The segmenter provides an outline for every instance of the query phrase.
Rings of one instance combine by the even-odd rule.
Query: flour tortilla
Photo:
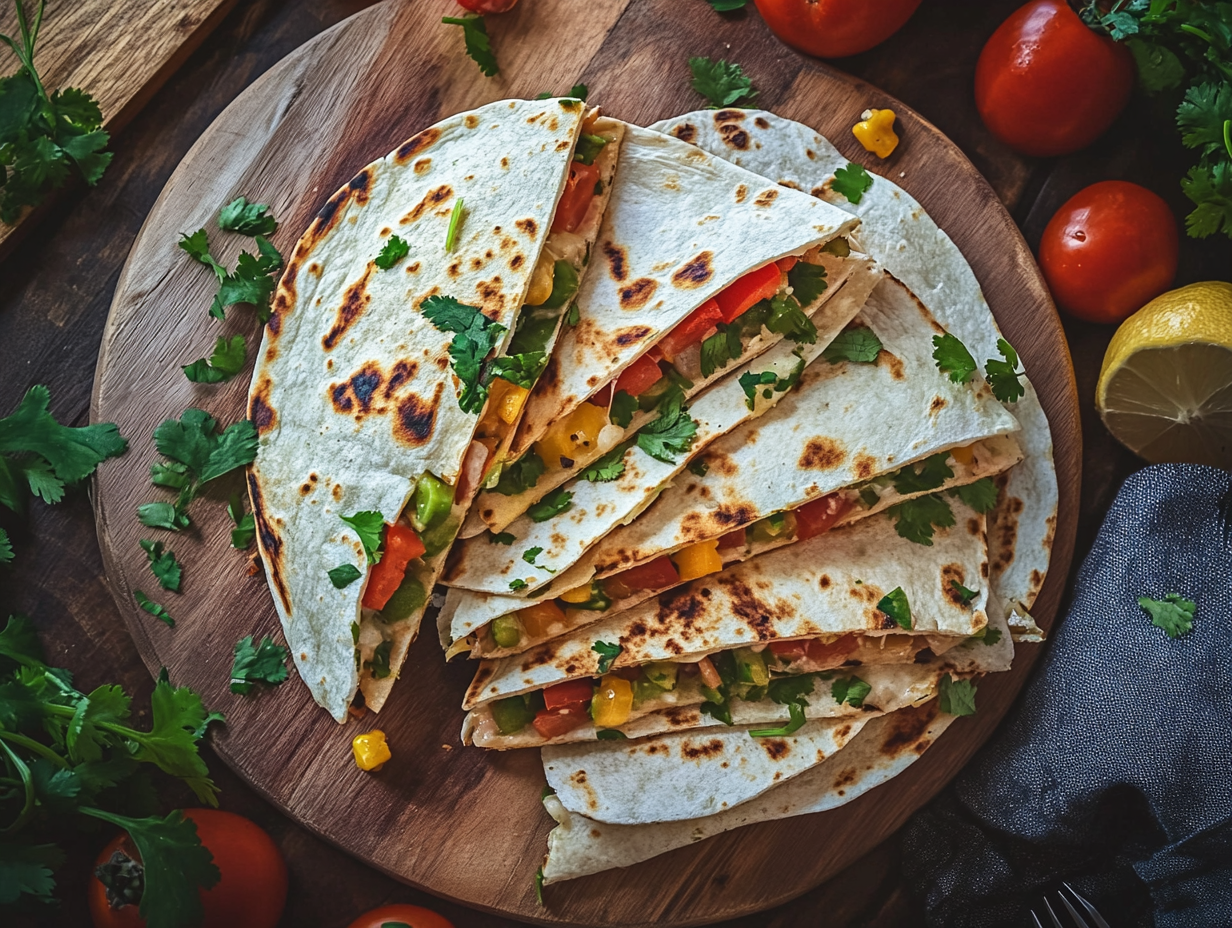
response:
[[[297,669],[315,699],[338,721],[344,720],[360,681],[356,644],[364,582],[336,589],[327,571],[346,563],[368,572],[358,535],[340,516],[378,510],[386,522],[398,520],[420,476],[427,471],[454,485],[478,417],[458,407],[461,384],[451,371],[448,349],[454,334],[440,331],[418,312],[424,298],[438,292],[480,308],[489,318],[512,330],[563,187],[585,111],[579,100],[503,101],[451,117],[417,134],[386,157],[369,165],[326,203],[296,247],[279,284],[251,387],[248,412],[260,435],[258,455],[247,477],[259,548],[276,607]],[[409,255],[386,271],[373,261],[395,233],[409,244]],[[419,622],[415,615],[400,630],[390,663],[395,675]],[[444,250],[451,212],[460,199],[466,205],[453,252]]]
[[[856,205],[830,188],[836,171],[849,163],[833,145],[809,127],[765,111],[728,109],[716,112],[703,110],[659,122],[651,127],[689,141],[707,151],[790,188],[807,191],[862,219],[859,236],[861,247],[914,292],[944,327],[963,341],[978,361],[1000,357],[996,342],[1001,335],[973,271],[953,241],[941,230],[912,196],[888,178],[874,174],[874,182]],[[1023,378],[1026,395],[1010,407],[1023,426],[1019,439],[1026,457],[1009,475],[998,509],[993,513],[991,534],[993,581],[1001,596],[1013,609],[1010,620],[1021,640],[1041,640],[1028,612],[1044,581],[1048,569],[1056,523],[1058,495],[1050,429],[1034,388]]]

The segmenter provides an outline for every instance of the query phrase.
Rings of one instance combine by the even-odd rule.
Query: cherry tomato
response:
[[[1063,205],[1051,219],[1042,236],[1039,253],[1041,267],[1057,304],[1072,315],[1091,322],[1118,323],[1172,286],[1178,265],[1179,237],[1176,219],[1162,197],[1138,185],[1122,181],[1104,181],[1084,188]]]
[[[472,12],[483,14],[497,14],[509,11],[516,5],[517,0],[458,0],[459,5]]]
[[[662,355],[669,361],[686,348],[701,341],[704,334],[724,320],[718,304],[714,299],[710,299],[678,324],[658,342],[657,347]]]
[[[194,822],[201,842],[211,853],[220,873],[220,881],[209,889],[200,891],[204,909],[203,928],[276,928],[284,909],[288,887],[286,866],[279,850],[267,833],[250,820],[232,813],[210,809],[186,809],[183,815]],[[106,887],[92,874],[87,891],[87,901],[95,928],[144,928],[145,923],[138,913],[138,904],[126,904],[115,910],[108,904]],[[135,862],[141,859],[127,834],[120,834],[105,847],[96,860],[96,867],[108,863],[116,850]]]
[[[824,58],[846,57],[865,51],[881,43],[902,27],[919,5],[922,0],[755,0],[759,13],[773,32],[785,43],[804,52]]]
[[[406,926],[406,928],[455,928],[451,922],[439,914],[423,907],[406,904],[394,904],[376,908],[360,915],[347,928],[383,928],[383,926]]]
[[[986,126],[1000,140],[1021,153],[1043,157],[1067,154],[1087,146],[1104,133],[1127,104],[1135,78],[1134,60],[1127,48],[1090,30],[1064,0],[1033,0],[1012,14],[992,35],[982,51],[976,69],[976,105]]]

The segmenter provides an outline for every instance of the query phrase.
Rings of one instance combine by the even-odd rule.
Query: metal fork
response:
[[[1079,912],[1062,891],[1058,891],[1056,895],[1059,902],[1058,908],[1063,907],[1072,919],[1075,928],[1109,928],[1108,924],[1090,902],[1082,896],[1067,883],[1061,885],[1085,911],[1090,923]],[[1047,925],[1038,913],[1033,909],[1032,914],[1036,928],[1067,928],[1057,914],[1049,900],[1045,897],[1043,905],[1048,919]]]

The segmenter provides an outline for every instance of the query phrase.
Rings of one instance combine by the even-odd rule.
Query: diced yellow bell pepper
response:
[[[952,458],[957,462],[964,465],[972,465],[974,458],[974,445],[968,445],[970,446],[952,448],[949,453]]]
[[[899,139],[893,128],[895,113],[889,109],[869,109],[862,114],[862,121],[856,124],[852,130],[853,134],[864,148],[882,158],[889,158],[899,143]]]
[[[497,413],[500,419],[507,424],[512,425],[517,419],[525,403],[529,390],[516,384],[509,384],[502,396],[497,407]]]
[[[551,625],[565,623],[565,615],[562,609],[552,600],[547,600],[543,602],[533,604],[518,611],[517,615],[528,635],[534,638],[546,637],[550,632]]]
[[[567,603],[583,603],[589,601],[593,596],[591,583],[588,583],[562,593],[557,597]]]
[[[629,680],[609,674],[602,677],[592,701],[591,711],[596,728],[611,728],[619,726],[628,721],[633,703],[633,690]]]
[[[362,770],[372,772],[379,770],[392,757],[392,753],[386,741],[386,736],[382,730],[373,730],[367,733],[356,735],[352,742],[353,755],[357,766]]]
[[[553,287],[555,262],[547,252],[542,251],[532,274],[525,301],[525,305],[538,306],[544,303],[552,293]]]
[[[683,549],[672,556],[682,581],[689,581],[721,570],[723,565],[722,559],[718,552],[718,538],[710,541],[701,542]]]
[[[609,422],[606,409],[585,401],[567,417],[563,417],[536,445],[536,451],[549,469],[562,467],[561,458],[576,460],[585,452],[595,447],[599,434]]]

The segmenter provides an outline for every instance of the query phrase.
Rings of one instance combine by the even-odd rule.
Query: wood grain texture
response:
[[[228,12],[236,0],[63,0],[48,0],[35,51],[35,66],[49,94],[57,88],[73,87],[87,90],[99,103],[106,129],[114,135],[124,127]],[[13,247],[34,210],[28,209],[16,225],[0,224],[0,259]],[[8,0],[0,8],[0,33],[18,39],[17,8]],[[1,56],[0,74],[11,73],[17,63],[5,47]],[[38,0],[24,0],[28,17],[36,13]]]
[[[230,721],[214,738],[216,750],[247,781],[304,825],[393,876],[474,906],[548,924],[698,924],[774,906],[829,878],[883,839],[948,781],[995,726],[1030,669],[1035,649],[1023,648],[1015,669],[981,685],[981,714],[963,720],[890,790],[880,790],[830,814],[756,826],[631,868],[549,888],[547,909],[537,908],[530,883],[551,824],[538,800],[542,774],[535,751],[495,755],[458,747],[459,702],[471,668],[444,665],[432,635],[415,643],[410,664],[384,713],[362,725],[386,730],[397,760],[376,776],[362,774],[350,761],[349,740],[358,727],[336,727],[297,681],[245,700],[227,693],[231,646],[243,634],[280,634],[263,578],[248,576],[246,558],[227,548],[228,525],[221,503],[236,484],[214,488],[192,508],[196,527],[170,541],[188,570],[183,595],[163,597],[179,624],[170,630],[136,608],[130,590],[153,584],[137,541],[152,534],[135,521],[135,506],[162,495],[148,484],[154,426],[196,404],[228,423],[241,416],[247,377],[215,389],[189,384],[176,368],[206,354],[219,334],[256,333],[250,316],[236,309],[222,326],[207,319],[212,277],[175,248],[177,233],[207,226],[228,264],[247,240],[217,233],[212,218],[220,205],[239,193],[272,205],[284,223],[274,240],[285,252],[325,198],[363,165],[443,115],[501,97],[564,90],[580,78],[610,114],[642,124],[696,107],[684,60],[691,54],[735,57],[757,81],[760,105],[817,127],[852,158],[886,171],[848,140],[850,123],[868,105],[891,105],[900,116],[904,145],[888,166],[967,253],[1001,325],[1024,358],[1052,422],[1061,495],[1053,567],[1035,612],[1043,625],[1054,617],[1072,553],[1081,453],[1074,381],[1060,326],[1026,245],[994,193],[955,146],[916,113],[866,84],[797,56],[772,42],[758,19],[699,18],[697,9],[669,1],[596,5],[578,30],[563,34],[569,0],[525,4],[491,24],[504,75],[488,82],[460,52],[461,35],[438,24],[450,3],[420,0],[376,6],[323,34],[276,66],[238,98],[190,150],[151,212],[121,276],[102,341],[92,418],[117,422],[132,441],[130,455],[99,473],[96,502],[100,543],[110,584],[147,667],[169,666],[176,682],[191,684]]]

